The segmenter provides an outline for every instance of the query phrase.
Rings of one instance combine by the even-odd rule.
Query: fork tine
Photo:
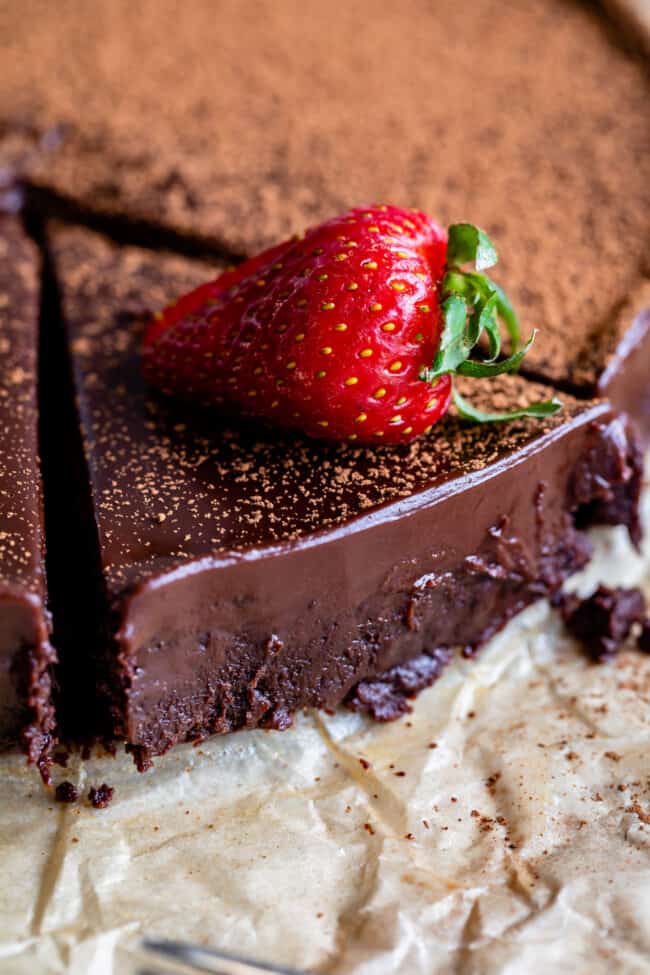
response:
[[[209,973],[209,975],[248,975],[257,971],[246,966],[246,972],[238,965],[236,973],[232,968],[227,970],[221,967],[218,968],[214,967],[208,968],[196,966],[193,962],[182,961],[182,968],[172,967],[167,967],[168,963],[166,961],[164,970],[160,968],[138,968],[136,975],[189,975],[189,973]]]
[[[136,975],[189,975],[189,973],[209,973],[209,975],[249,975],[250,972],[256,972],[247,966],[245,973],[238,963],[236,972],[232,968],[225,969],[221,966],[208,968],[198,965],[194,962],[188,961],[174,956],[173,961],[171,960],[172,956],[165,954],[164,963],[164,968],[155,968],[147,967],[138,969]],[[167,967],[170,965],[174,967]],[[182,967],[175,967],[178,965]]]
[[[148,951],[193,967],[195,971],[207,973],[211,975],[229,975],[221,969],[216,968],[215,963],[224,962],[247,967],[251,973],[271,973],[271,975],[308,975],[308,973],[269,963],[254,960],[240,955],[188,943],[163,939],[145,938],[142,946]]]

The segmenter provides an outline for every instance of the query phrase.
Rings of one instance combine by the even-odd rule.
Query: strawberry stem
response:
[[[516,371],[535,340],[536,330],[522,346],[519,320],[510,300],[503,289],[481,271],[497,263],[497,252],[488,235],[473,224],[462,223],[450,226],[448,233],[447,266],[442,282],[442,307],[444,324],[439,348],[432,366],[421,369],[420,379],[431,384],[444,375],[459,375],[484,378]],[[454,390],[454,400],[460,415],[476,422],[494,422],[524,416],[545,416],[557,412],[561,405],[556,398],[508,413],[485,413],[475,409]],[[501,348],[500,322],[504,325],[510,339],[511,355],[500,359]],[[483,333],[487,339],[489,354],[478,359],[474,356]],[[464,270],[461,265],[473,263],[476,270]]]
[[[533,403],[521,408],[510,411],[500,412],[485,412],[476,408],[463,397],[454,386],[452,390],[453,399],[458,413],[461,418],[469,421],[482,423],[493,422],[503,422],[518,418],[529,417],[539,418],[553,415],[563,408],[561,401],[555,397],[550,400]]]

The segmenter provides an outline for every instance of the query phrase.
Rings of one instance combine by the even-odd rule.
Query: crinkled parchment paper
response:
[[[135,971],[141,934],[190,939],[321,973],[367,975],[386,973],[573,973],[650,972],[650,658],[630,650],[608,665],[591,665],[569,638],[546,603],[523,612],[474,662],[456,661],[437,685],[420,696],[410,717],[382,726],[346,712],[302,716],[292,731],[243,733],[176,750],[140,776],[127,756],[94,758],[55,772],[79,785],[82,793],[105,781],[115,788],[114,802],[103,811],[54,803],[19,757],[3,757],[0,809],[0,970],[7,975],[66,972],[93,975]],[[598,578],[650,587],[650,550],[635,556],[619,529],[596,532],[597,555],[579,583],[588,592]]]

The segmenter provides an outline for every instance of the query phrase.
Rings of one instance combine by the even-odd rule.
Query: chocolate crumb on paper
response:
[[[60,803],[71,804],[76,802],[79,797],[79,792],[76,786],[68,780],[65,780],[57,785],[55,792],[56,801]]]
[[[618,653],[630,636],[635,626],[643,624],[646,618],[646,609],[644,597],[639,589],[611,588],[602,585],[589,597],[582,600],[573,595],[565,596],[556,602],[569,632],[583,645],[590,656],[597,661],[609,660]]]
[[[641,822],[647,825],[650,825],[650,814],[645,811],[638,801],[633,801],[627,809],[627,811],[635,814]]]
[[[104,783],[97,787],[91,787],[88,794],[88,798],[94,809],[104,809],[109,805],[113,798],[114,792],[114,788]]]

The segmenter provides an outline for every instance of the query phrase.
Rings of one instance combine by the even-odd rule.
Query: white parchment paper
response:
[[[176,750],[140,776],[127,756],[74,759],[56,777],[73,780],[84,794],[105,780],[117,790],[107,810],[55,804],[19,756],[2,757],[0,808],[0,970],[7,975],[114,975],[136,971],[142,934],[188,939],[321,973],[362,975],[456,973],[650,973],[650,658],[630,650],[608,665],[591,665],[544,602],[525,611],[472,662],[457,660],[435,686],[420,696],[410,717],[382,726],[346,712],[301,716],[292,731],[243,733]],[[598,579],[650,588],[650,550],[638,557],[618,529],[595,532],[596,559],[574,584],[589,592]],[[650,497],[645,498],[646,518],[650,524]]]

